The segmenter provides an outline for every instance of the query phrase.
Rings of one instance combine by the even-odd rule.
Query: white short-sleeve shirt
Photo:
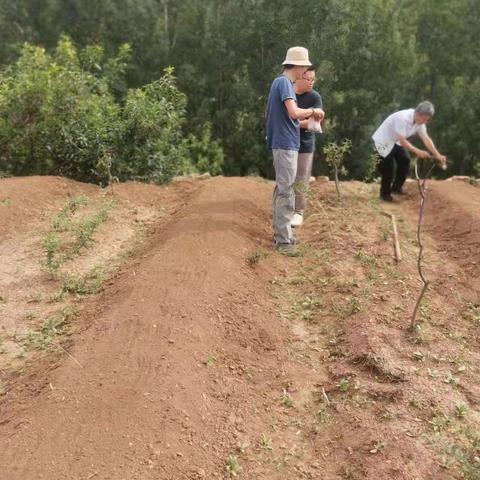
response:
[[[375,132],[372,137],[374,141],[376,149],[382,157],[386,157],[392,150],[396,142],[398,145],[400,136],[407,138],[417,134],[420,138],[424,138],[427,134],[426,124],[418,124],[414,122],[414,109],[406,109],[394,113],[387,117]]]

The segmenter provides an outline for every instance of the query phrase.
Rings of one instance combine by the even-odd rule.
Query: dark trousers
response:
[[[385,157],[381,157],[378,165],[378,169],[381,175],[381,184],[380,195],[389,195],[393,191],[400,191],[406,179],[409,172],[410,163],[410,159],[406,151],[402,146],[395,144],[391,152]],[[395,165],[396,166],[395,179],[394,177]]]

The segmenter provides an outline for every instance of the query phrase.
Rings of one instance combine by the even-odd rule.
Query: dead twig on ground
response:
[[[325,388],[322,387],[322,395],[326,404],[326,405],[330,405],[330,401],[326,393]]]
[[[390,218],[392,225],[393,233],[395,258],[397,262],[400,262],[402,259],[401,251],[400,247],[398,231],[395,215],[385,212],[380,212],[385,216]]]
[[[82,364],[71,354],[64,348],[60,345],[52,341],[50,341],[51,344],[56,347],[63,351],[66,355],[72,359],[79,367],[83,369],[84,368]]]
[[[400,246],[398,232],[396,220],[395,215],[392,214],[391,217],[393,231],[394,243],[395,257],[397,262],[399,262],[402,260],[402,256]]]

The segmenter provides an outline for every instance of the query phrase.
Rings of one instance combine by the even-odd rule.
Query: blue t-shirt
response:
[[[292,83],[285,75],[281,75],[273,81],[270,90],[267,103],[266,119],[267,145],[269,150],[276,149],[291,150],[298,151],[300,147],[300,135],[299,122],[290,118],[284,103],[286,99],[292,99],[296,102],[296,95]]]

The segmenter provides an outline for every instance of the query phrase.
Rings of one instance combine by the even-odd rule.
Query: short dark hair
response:
[[[296,67],[295,65],[289,64],[285,64],[284,66],[283,64],[283,69],[286,70],[290,70]]]
[[[311,71],[316,72],[316,66],[314,65],[312,65],[308,67],[306,71]]]

